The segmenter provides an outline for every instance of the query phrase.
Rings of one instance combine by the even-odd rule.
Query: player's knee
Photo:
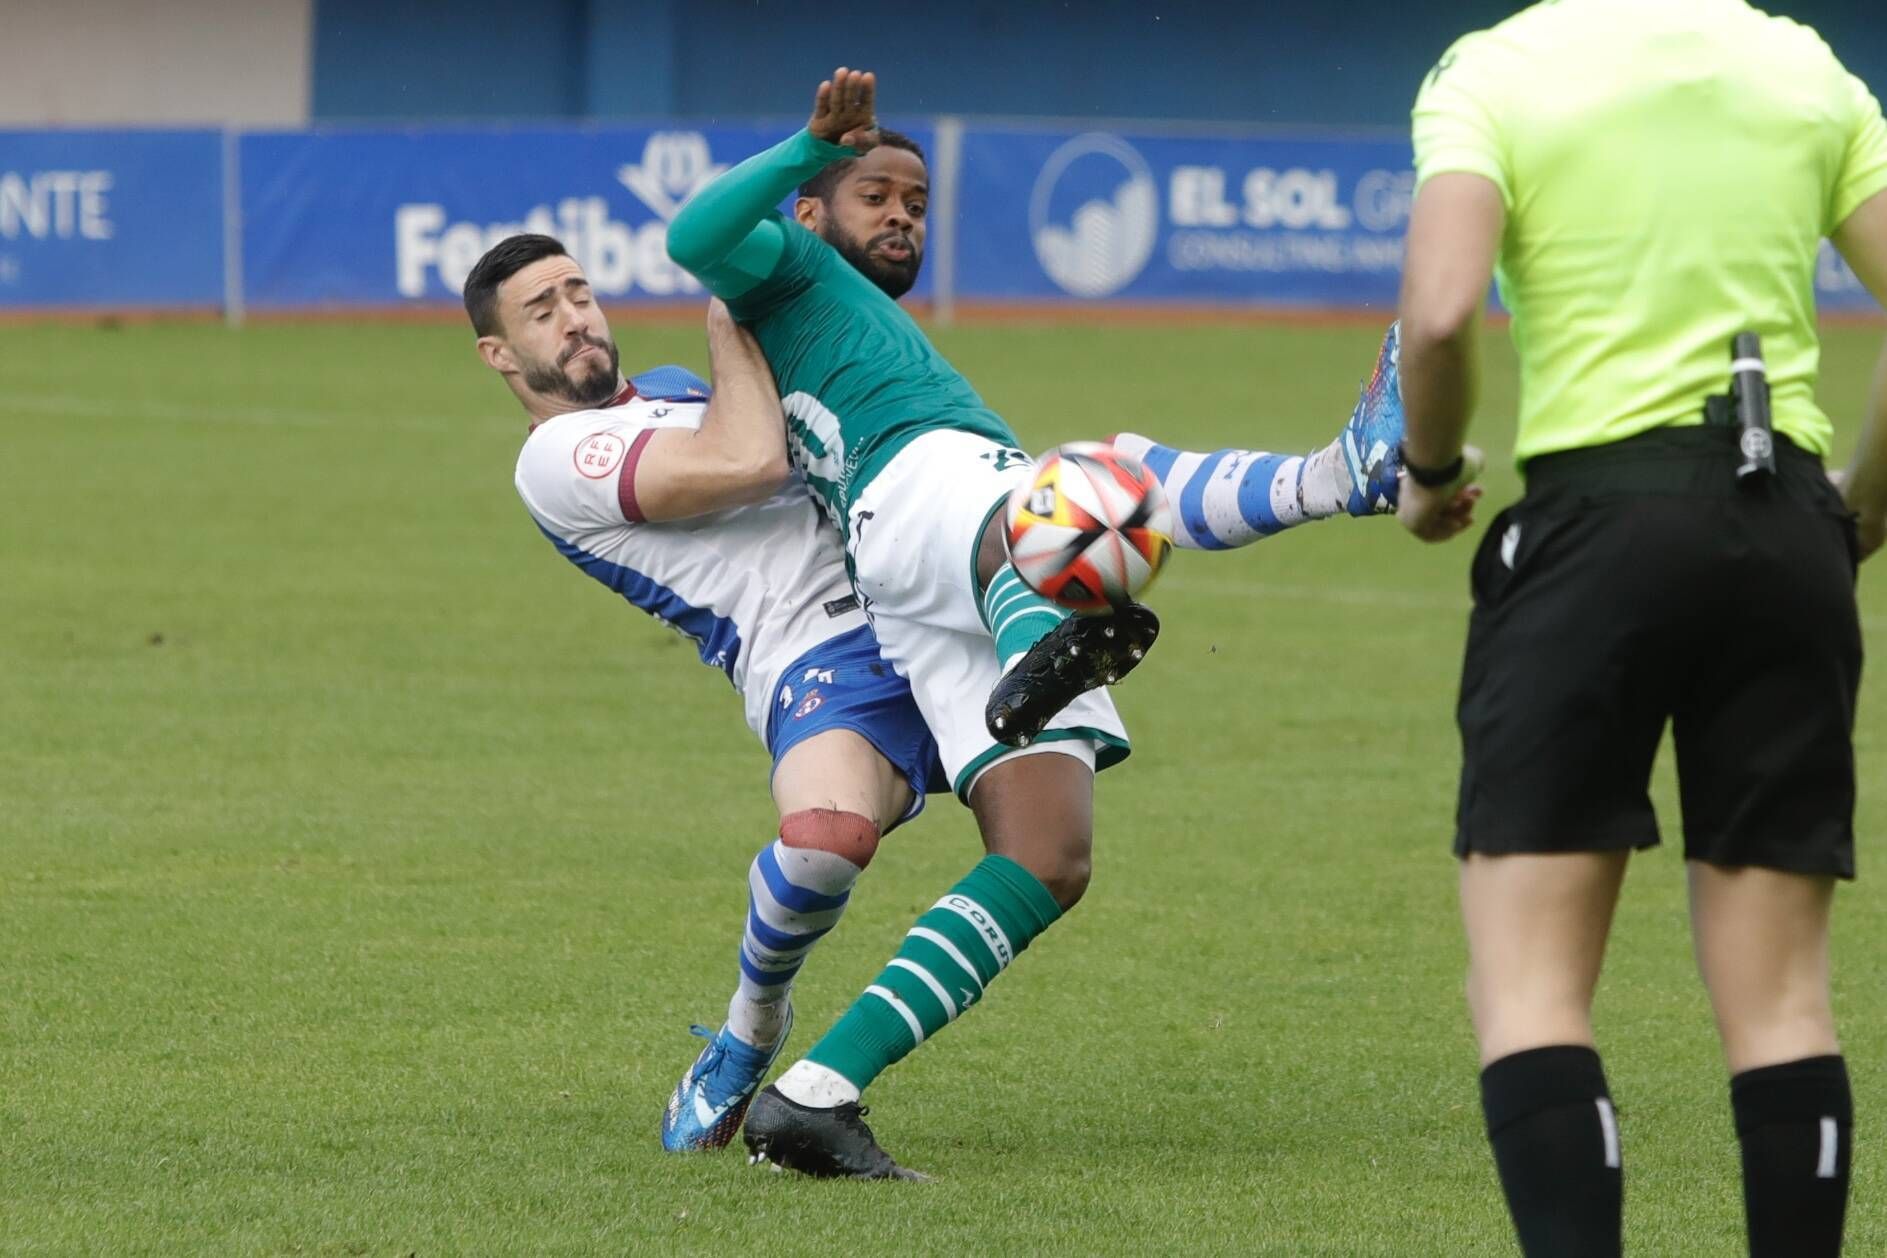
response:
[[[1041,884],[1064,911],[1072,908],[1083,896],[1089,884],[1092,871],[1092,845],[1087,832],[1071,832],[1060,834],[1037,832],[1024,842],[1003,842],[1000,837],[988,847],[992,853],[1005,856],[1022,866]]]
[[[881,837],[877,825],[870,819],[859,814],[832,809],[817,808],[798,811],[781,818],[780,841],[788,847],[823,851],[841,857],[861,869],[866,867],[874,855]]]
[[[1073,908],[1083,897],[1091,879],[1092,861],[1088,849],[1059,855],[1044,870],[1037,872],[1037,877],[1064,911]]]

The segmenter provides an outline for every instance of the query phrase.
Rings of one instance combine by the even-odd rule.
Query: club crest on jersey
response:
[[[599,432],[586,437],[576,446],[573,457],[576,470],[587,479],[600,479],[615,471],[622,463],[627,447],[623,439],[613,433]]]
[[[798,707],[793,713],[792,719],[797,720],[806,717],[822,706],[823,698],[819,691],[815,689],[807,692]]]

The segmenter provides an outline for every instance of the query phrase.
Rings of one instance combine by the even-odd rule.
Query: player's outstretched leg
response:
[[[1150,609],[1132,602],[1107,615],[1077,616],[1028,588],[1011,564],[1003,563],[983,589],[981,611],[1006,670],[986,701],[985,720],[992,739],[1010,746],[1027,746],[1076,696],[1101,686],[1116,683],[1137,665],[1156,640],[1160,621]]]
[[[853,885],[878,845],[878,828],[866,817],[830,809],[811,809],[784,817],[779,838],[759,852],[749,869],[750,904],[739,954],[739,987],[730,1003],[727,1021],[716,1034],[698,1026],[691,1029],[710,1041],[671,1094],[661,1125],[662,1147],[672,1152],[720,1149],[730,1142],[746,1114],[753,1094],[784,1046],[792,1022],[790,988],[809,950],[839,921]]]
[[[1346,426],[1334,441],[1306,457],[1232,448],[1194,453],[1159,444],[1140,434],[1122,433],[1111,439],[1116,449],[1142,462],[1161,480],[1175,506],[1176,546],[1212,550],[1240,547],[1309,521],[1339,515],[1362,516],[1395,512],[1404,418],[1399,391],[1399,326],[1392,324],[1383,342],[1374,369]]]

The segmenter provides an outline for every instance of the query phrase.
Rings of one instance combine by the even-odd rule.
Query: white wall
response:
[[[213,124],[300,125],[309,119],[312,0],[0,0],[0,126],[88,125],[95,126]]]

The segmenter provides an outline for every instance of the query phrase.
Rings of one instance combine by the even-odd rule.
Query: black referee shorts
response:
[[[1854,876],[1852,726],[1863,654],[1854,588],[1858,550],[1854,521],[1816,458],[1778,437],[1777,474],[1767,486],[1743,490],[1735,483],[1736,429],[1696,427],[1657,430],[1612,445],[1539,457],[1527,466],[1527,494],[1493,521],[1475,556],[1471,577],[1474,600],[1458,712],[1464,754],[1455,853],[1549,853],[1650,847],[1660,841],[1647,783],[1666,721],[1673,723],[1687,859],[1849,877]]]

